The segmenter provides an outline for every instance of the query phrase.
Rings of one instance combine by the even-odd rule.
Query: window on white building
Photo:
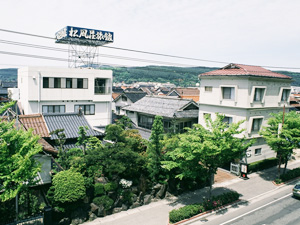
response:
[[[43,88],[49,88],[49,78],[47,77],[43,77]]]
[[[222,87],[222,97],[223,99],[234,100],[235,98],[235,88],[233,87]]]
[[[255,155],[261,155],[261,148],[257,148],[256,150],[255,148]]]
[[[42,112],[45,113],[64,113],[65,111],[65,105],[43,105],[42,108]]]
[[[80,107],[84,115],[94,115],[95,113],[95,105],[76,105],[74,106],[74,110],[77,114],[79,111],[79,109]]]
[[[208,92],[212,92],[212,86],[205,86],[205,91]]]
[[[123,95],[122,96],[122,101],[127,102],[127,96]]]
[[[254,101],[258,102],[262,102],[265,92],[265,88],[255,88],[254,99]]]
[[[66,88],[72,88],[73,87],[72,82],[73,79],[71,78],[66,78]]]
[[[282,92],[281,101],[286,102],[287,102],[290,94],[290,89],[283,89]]]
[[[261,118],[255,118],[254,120],[253,118],[251,131],[254,132],[258,132],[260,130],[263,119]]]
[[[61,78],[54,78],[54,88],[61,88]]]
[[[224,123],[231,124],[233,119],[232,117],[225,116],[223,120]]]
[[[94,93],[97,94],[106,94],[107,90],[106,92],[106,79],[98,78],[96,78],[95,81],[95,88]]]

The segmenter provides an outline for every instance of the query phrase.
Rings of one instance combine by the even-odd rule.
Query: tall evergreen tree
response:
[[[153,181],[157,179],[160,173],[161,169],[162,149],[163,146],[161,142],[162,141],[164,132],[162,118],[161,116],[155,116],[154,122],[152,126],[152,131],[151,133],[149,145],[147,149],[147,154],[148,160],[147,167],[150,177]]]

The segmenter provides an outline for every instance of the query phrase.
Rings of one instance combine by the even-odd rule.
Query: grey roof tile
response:
[[[197,104],[193,100],[189,99],[183,99],[171,97],[151,96],[146,96],[135,103],[129,106],[124,107],[125,110],[154,115],[158,115],[171,118],[175,117],[180,118],[197,118],[199,109]],[[191,105],[195,107],[187,107]],[[186,107],[189,110],[185,110]]]
[[[88,128],[86,136],[101,136],[102,134],[96,131],[94,131],[87,121],[84,115],[79,115],[76,113],[65,113],[63,114],[43,114],[44,118],[45,121],[50,132],[54,131],[58,129],[63,129],[67,139],[72,138],[78,138],[78,133],[80,125],[81,126],[85,127],[86,125]],[[51,139],[53,140],[57,139],[57,135],[51,135]]]

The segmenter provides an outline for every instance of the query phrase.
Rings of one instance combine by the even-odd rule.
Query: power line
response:
[[[100,47],[107,48],[118,50],[134,52],[138,53],[154,55],[168,57],[182,59],[198,61],[214,63],[227,64],[231,63],[230,62],[218,61],[214,60],[210,60],[195,58],[178,56],[174,55],[165,54],[150,52],[137,50],[131,49],[122,48],[107,46],[102,46]],[[28,33],[15,31],[4,29],[0,29],[0,31],[13,33],[17,34],[30,36],[48,39],[55,40],[55,38],[39,35],[32,34]],[[280,69],[300,69],[299,67],[285,67],[273,66],[263,65],[259,67],[263,67]],[[260,65],[255,65],[245,64],[244,65],[254,66],[258,66]],[[242,63],[237,63],[240,64],[244,64]]]

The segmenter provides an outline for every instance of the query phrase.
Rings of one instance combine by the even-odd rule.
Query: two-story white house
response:
[[[47,113],[58,113],[79,112],[80,108],[90,125],[96,127],[101,126],[105,126],[111,123],[111,104],[112,82],[112,71],[108,70],[99,70],[83,68],[61,68],[39,67],[25,67],[18,70],[18,85],[20,92],[20,101],[24,114]]]
[[[209,114],[213,120],[217,113],[225,115],[224,121],[230,123],[245,120],[241,127],[246,130],[243,134],[248,138],[252,138],[256,139],[256,143],[247,150],[247,161],[248,163],[276,156],[275,154],[266,143],[264,139],[259,134],[261,127],[267,125],[267,121],[271,113],[283,112],[283,106],[289,108],[289,97],[291,90],[291,77],[282,74],[276,73],[258,66],[254,66],[235,64],[229,64],[223,68],[205,73],[199,75],[200,85],[199,116],[199,124],[205,125],[205,115]]]

